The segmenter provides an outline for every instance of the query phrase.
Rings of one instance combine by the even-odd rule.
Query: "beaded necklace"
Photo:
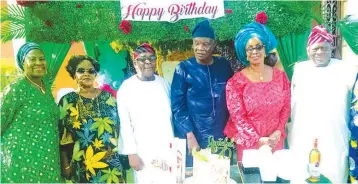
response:
[[[26,74],[25,77],[26,78],[27,78],[29,82],[33,84],[34,86],[35,84],[35,87],[39,88],[42,93],[45,94],[45,90],[43,90],[43,84],[41,80],[41,86],[32,81]]]

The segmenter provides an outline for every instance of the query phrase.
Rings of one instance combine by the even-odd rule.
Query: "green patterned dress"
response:
[[[126,174],[125,170],[129,169],[128,157],[118,153],[118,146],[119,130],[120,124],[117,109],[117,104],[115,99],[109,92],[102,91],[96,98],[92,99],[79,96],[77,93],[73,92],[68,93],[60,100],[59,105],[61,113],[59,127],[61,142],[60,150],[67,153],[67,156],[71,162],[72,170],[72,175],[71,180],[76,183],[100,183],[104,182],[111,183],[125,183]]]
[[[1,102],[1,150],[0,154],[1,158],[1,183],[19,182],[22,183],[36,182],[47,183],[57,183],[61,181],[60,166],[58,126],[59,112],[52,95],[50,85],[44,80],[46,88],[46,95],[42,94],[40,90],[31,84],[23,78],[21,78],[5,88]]]

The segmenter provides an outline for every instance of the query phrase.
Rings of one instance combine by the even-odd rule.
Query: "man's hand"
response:
[[[140,157],[136,154],[131,154],[133,155],[128,155],[129,163],[132,168],[137,171],[141,170],[143,168],[144,164]]]
[[[269,143],[270,147],[275,148],[280,140],[281,135],[281,131],[279,130],[274,131],[272,134],[269,135]]]
[[[198,149],[196,150],[200,149],[200,147],[196,139],[194,134],[192,132],[188,132],[190,133],[187,133],[188,148],[189,154],[191,154],[193,149]]]

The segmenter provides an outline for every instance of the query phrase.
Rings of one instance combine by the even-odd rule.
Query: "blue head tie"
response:
[[[23,64],[25,60],[26,55],[32,50],[37,49],[42,51],[43,53],[43,51],[38,44],[37,44],[33,42],[28,42],[21,46],[17,53],[16,59],[17,63],[17,65],[21,68],[19,69],[24,70],[23,68]]]
[[[259,23],[253,22],[244,26],[237,34],[234,41],[235,51],[238,58],[245,66],[249,66],[249,61],[247,60],[246,49],[246,45],[249,40],[250,39],[254,37],[258,38],[265,46],[266,55],[277,46],[277,41],[274,35],[270,29],[264,25]]]

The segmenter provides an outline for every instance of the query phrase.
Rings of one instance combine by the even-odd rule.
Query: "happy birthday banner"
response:
[[[163,1],[155,0],[121,0],[121,14],[122,20],[141,21],[161,21],[176,22],[182,19],[198,18],[202,18],[215,19],[221,17],[225,15],[224,10],[224,0],[167,0]]]

